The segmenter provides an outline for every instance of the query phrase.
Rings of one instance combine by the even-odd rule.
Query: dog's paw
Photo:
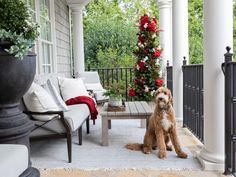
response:
[[[152,153],[151,152],[151,149],[148,147],[144,147],[143,149],[143,153],[148,154]]]
[[[160,159],[165,159],[166,157],[166,152],[164,151],[159,151],[158,156]]]
[[[132,144],[128,144],[124,146],[126,147],[125,148],[132,150],[133,150],[133,145]]]
[[[171,145],[167,145],[166,148],[167,151],[172,151],[172,146]]]
[[[187,158],[189,156],[184,152],[182,151],[178,153],[178,156],[181,158]]]

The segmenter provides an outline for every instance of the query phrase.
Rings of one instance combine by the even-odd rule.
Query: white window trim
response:
[[[50,18],[51,30],[51,37],[52,41],[50,42],[44,40],[39,37],[36,43],[37,48],[36,49],[37,57],[38,59],[36,72],[39,74],[45,73],[43,71],[43,65],[42,63],[43,59],[41,55],[42,53],[42,49],[41,42],[46,42],[44,43],[52,44],[52,58],[50,58],[51,68],[51,72],[57,73],[57,58],[56,41],[56,37],[55,20],[55,15],[54,0],[49,0],[50,10],[50,15],[49,13],[51,20]],[[40,2],[39,0],[35,0],[36,22],[40,22]],[[46,66],[45,63],[44,66]]]

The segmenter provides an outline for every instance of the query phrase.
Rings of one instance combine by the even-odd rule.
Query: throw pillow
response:
[[[31,87],[23,97],[24,102],[26,107],[28,111],[37,112],[58,111],[60,110],[50,94],[43,88],[39,85],[35,83],[32,83]],[[34,118],[38,120],[45,121],[51,120],[56,115],[33,115],[33,119]]]
[[[50,79],[49,80],[48,78],[47,83],[48,90],[51,95],[58,106],[60,108],[62,109],[60,110],[67,111],[68,111],[68,107],[67,106],[61,97],[56,88]]]
[[[60,90],[64,101],[66,101],[72,98],[79,96],[89,96],[89,95],[84,84],[82,79],[78,78],[79,79],[66,78],[62,78],[60,77],[58,78]]]

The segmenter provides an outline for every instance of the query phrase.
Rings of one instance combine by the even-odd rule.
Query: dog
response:
[[[154,149],[159,148],[158,156],[161,160],[162,159],[166,158],[167,150],[171,151],[172,150],[172,146],[170,144],[170,139],[174,147],[176,154],[181,158],[187,158],[188,155],[184,152],[182,151],[177,135],[175,116],[174,117],[173,101],[172,96],[170,90],[164,87],[160,87],[154,94],[156,106],[154,112],[151,116],[149,120],[149,124],[144,137],[144,143],[142,144],[128,144],[125,146],[127,149],[136,150],[142,150],[144,154],[149,154],[151,153],[153,148]]]

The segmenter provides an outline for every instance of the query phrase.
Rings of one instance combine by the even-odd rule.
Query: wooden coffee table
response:
[[[144,101],[135,101],[133,102],[125,102],[125,107],[126,107],[125,111],[108,111],[110,112],[107,111],[108,103],[105,103],[102,108],[100,113],[102,121],[102,145],[104,146],[108,146],[108,128],[109,122],[113,119],[136,119],[146,119],[146,127],[148,126],[149,118],[153,111],[149,105]]]

